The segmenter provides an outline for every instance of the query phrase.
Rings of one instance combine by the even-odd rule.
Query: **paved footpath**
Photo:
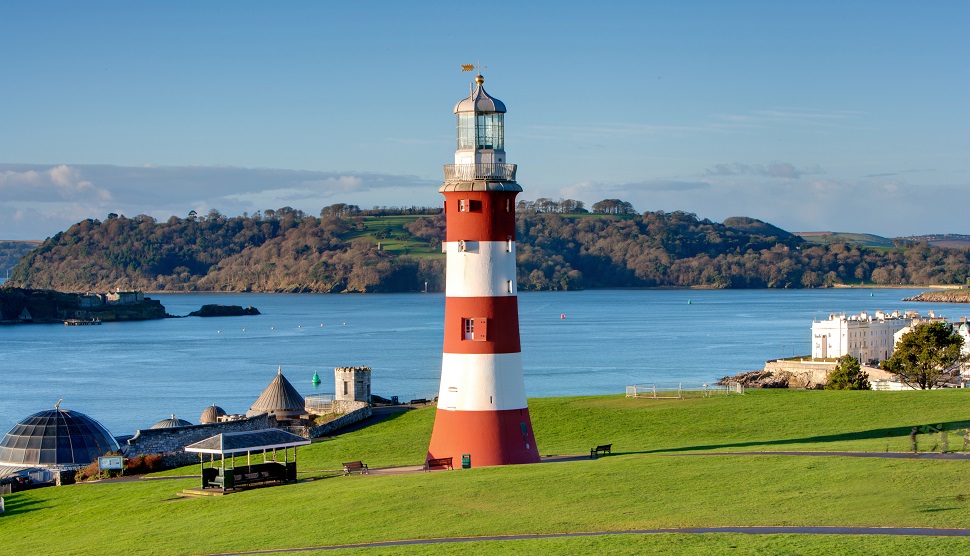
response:
[[[353,544],[275,549],[225,553],[219,553],[218,556],[271,554],[348,549],[460,543],[487,541],[500,541],[620,535],[689,534],[730,533],[758,535],[791,534],[824,535],[870,535],[970,537],[970,529],[926,528],[835,527],[709,527],[707,528],[676,528],[564,533],[468,537],[453,537],[403,540]]]

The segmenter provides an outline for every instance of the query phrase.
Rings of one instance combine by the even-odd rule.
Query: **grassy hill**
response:
[[[924,426],[943,424],[950,450],[962,450],[970,392],[963,390],[916,392],[754,391],[742,396],[676,400],[630,399],[618,396],[535,399],[529,401],[541,454],[587,454],[592,445],[613,442],[614,454],[600,459],[400,475],[338,477],[325,470],[338,468],[341,461],[360,459],[374,467],[421,463],[430,434],[435,409],[426,408],[299,450],[302,483],[203,499],[178,499],[175,494],[198,479],[147,480],[125,483],[105,482],[23,492],[7,496],[7,513],[0,516],[0,546],[11,553],[89,554],[104,553],[186,554],[345,544],[412,538],[633,530],[650,528],[766,525],[951,527],[970,528],[970,487],[965,480],[967,461],[734,454],[725,452],[835,450],[883,452],[909,450],[909,430],[921,426],[918,442],[921,451],[940,450],[943,437]],[[914,553],[963,554],[970,550],[970,539],[774,535],[767,537],[727,534],[695,536],[667,534],[553,539],[347,550],[363,554],[518,553],[600,554],[756,552],[771,553]]]
[[[829,232],[795,232],[794,234],[800,237],[810,243],[826,245],[842,243],[852,245],[870,247],[885,247],[889,248],[894,247],[892,239],[871,234],[861,233]]]

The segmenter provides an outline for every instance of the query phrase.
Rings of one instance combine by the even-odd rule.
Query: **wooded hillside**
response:
[[[439,209],[362,211],[350,204],[351,210],[323,210],[319,219],[287,207],[250,216],[226,217],[213,210],[206,216],[173,217],[163,223],[143,215],[132,218],[110,215],[105,221],[85,220],[54,236],[26,256],[11,273],[9,285],[67,291],[106,291],[116,288],[152,291],[388,292],[443,290],[444,258],[440,251],[445,221]],[[970,249],[939,248],[927,245],[874,249],[843,244],[813,245],[792,234],[759,220],[737,216],[718,223],[682,211],[600,214],[532,211],[517,217],[518,282],[520,290],[561,290],[608,287],[698,286],[716,288],[799,288],[865,283],[884,285],[925,284],[967,284],[970,273]]]

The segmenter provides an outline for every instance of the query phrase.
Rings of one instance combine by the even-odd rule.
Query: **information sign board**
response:
[[[98,458],[99,466],[100,470],[123,470],[123,456],[105,456]]]

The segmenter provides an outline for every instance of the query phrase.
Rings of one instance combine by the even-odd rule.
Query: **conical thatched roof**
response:
[[[302,413],[305,406],[305,400],[292,384],[283,376],[280,368],[278,373],[254,403],[247,414],[252,415],[262,413],[283,414]]]

